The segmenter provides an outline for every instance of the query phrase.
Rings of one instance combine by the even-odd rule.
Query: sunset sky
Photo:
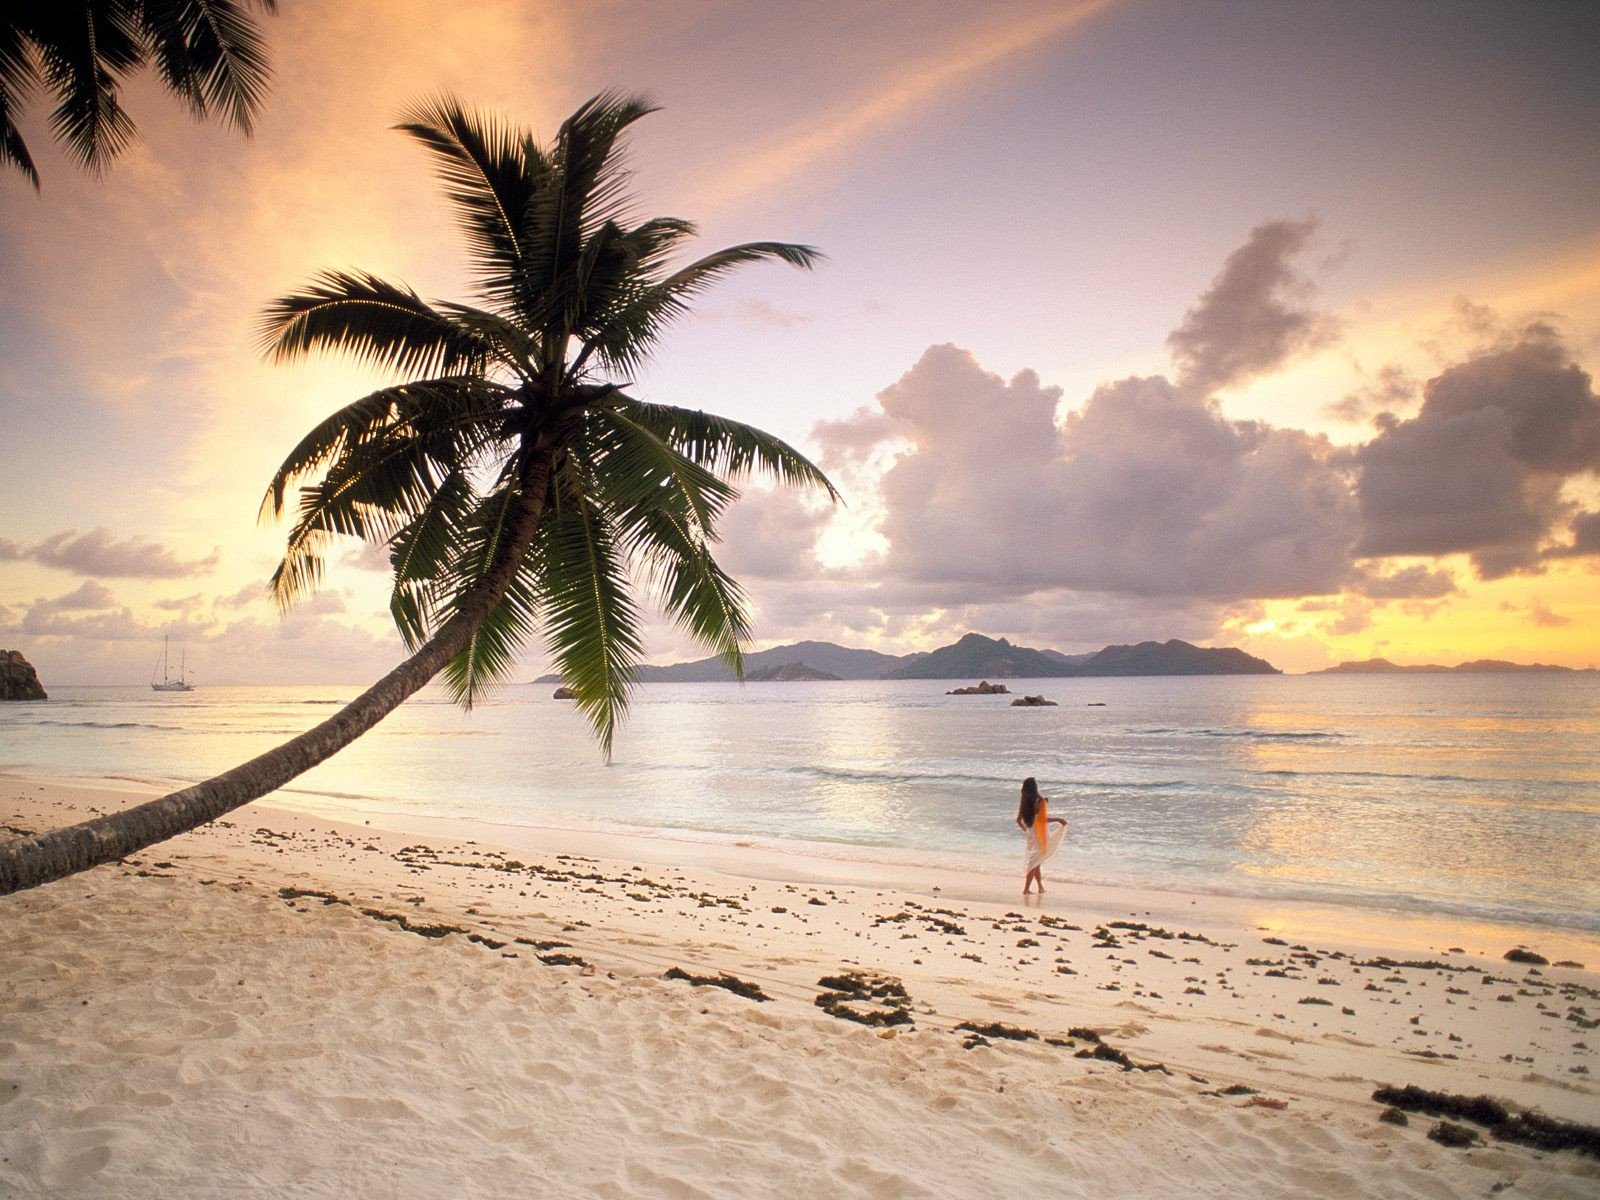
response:
[[[254,329],[263,306],[324,268],[364,268],[438,299],[470,299],[461,245],[421,150],[389,127],[406,104],[444,90],[549,135],[576,105],[606,87],[645,93],[664,108],[636,127],[631,156],[644,212],[697,220],[705,249],[758,238],[809,242],[829,257],[816,273],[754,267],[710,295],[634,385],[640,397],[717,411],[780,433],[814,456],[842,488],[847,508],[752,488],[726,520],[722,563],[750,589],[758,647],[812,637],[895,652],[932,648],[972,630],[1071,653],[1151,638],[1243,647],[1292,672],[1378,655],[1409,664],[1482,658],[1600,667],[1600,82],[1600,5],[1558,1],[1294,3],[1152,0],[683,4],[285,0],[265,19],[276,81],[254,139],[194,121],[146,74],[126,88],[143,141],[98,180],[79,172],[51,142],[37,95],[22,119],[43,185],[0,171],[0,647],[21,649],[50,684],[144,682],[168,633],[201,682],[363,682],[399,660],[381,558],[352,543],[316,599],[281,617],[263,591],[285,531],[256,519],[270,473],[314,421],[386,380],[335,360],[282,368],[261,361]],[[652,627],[651,660],[700,657],[671,627]]]

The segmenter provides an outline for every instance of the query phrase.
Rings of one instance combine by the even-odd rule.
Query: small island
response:
[[[839,681],[841,676],[814,668],[803,662],[792,662],[779,665],[763,667],[746,674],[746,682]]]
[[[1008,689],[1004,684],[992,684],[985,680],[976,685],[968,687],[959,687],[944,693],[948,695],[1000,695],[1009,694]]]

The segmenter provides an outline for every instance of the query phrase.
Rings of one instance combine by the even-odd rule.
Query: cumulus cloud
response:
[[[1168,338],[1180,388],[1206,396],[1273,371],[1298,354],[1326,345],[1337,336],[1337,322],[1309,305],[1313,289],[1309,278],[1294,268],[1293,260],[1306,248],[1316,230],[1316,221],[1272,220],[1253,229],[1246,243],[1228,257],[1220,274]]]
[[[1568,527],[1572,538],[1570,542],[1552,547],[1545,552],[1546,557],[1558,558],[1584,556],[1600,556],[1600,511],[1580,513],[1573,517]]]
[[[1440,599],[1459,591],[1455,576],[1447,570],[1435,570],[1422,565],[1413,565],[1385,574],[1376,572],[1368,568],[1359,569],[1348,585],[1351,591],[1374,600],[1419,600]]]
[[[1573,624],[1572,618],[1556,612],[1539,598],[1535,598],[1526,606],[1519,606],[1507,601],[1501,604],[1501,612],[1525,614],[1531,623],[1541,628],[1556,628],[1569,626]]]
[[[56,534],[31,546],[23,546],[11,541],[0,541],[0,560],[28,560],[80,575],[146,579],[181,578],[208,573],[216,567],[221,557],[220,547],[204,558],[184,559],[162,544],[148,541],[138,535],[120,541],[106,528],[98,527],[82,535],[73,530]]]
[[[1350,489],[1325,440],[1297,431],[1229,420],[1211,403],[1159,377],[1127,379],[1098,388],[1083,410],[1058,427],[1054,417],[1061,393],[1025,370],[1009,381],[982,370],[969,352],[946,345],[931,347],[903,378],[879,395],[883,418],[869,421],[908,446],[882,478],[883,533],[891,544],[881,568],[895,580],[960,584],[999,597],[1063,588],[1151,597],[1182,596],[1224,601],[1339,591],[1350,569],[1350,550],[1360,530]],[[828,432],[836,444],[855,445],[836,428]]]
[[[1353,423],[1365,422],[1381,413],[1392,413],[1409,406],[1419,387],[1419,381],[1399,364],[1389,364],[1379,369],[1371,383],[1321,408],[1324,415]]]
[[[714,552],[718,563],[736,579],[813,579],[820,568],[815,553],[816,539],[829,518],[829,511],[807,504],[792,490],[747,489],[724,513],[717,526],[722,543]]]
[[[96,581],[87,580],[72,592],[53,598],[39,598],[32,607],[33,612],[46,613],[98,610],[115,607],[115,598],[110,589]]]
[[[982,629],[1060,642],[1035,622],[1091,619],[1094,641],[1113,629],[1127,637],[1207,635],[1252,623],[1251,608],[1269,599],[1323,599],[1311,618],[1334,634],[1361,632],[1385,604],[1425,617],[1459,591],[1458,578],[1438,557],[1468,554],[1480,578],[1537,570],[1545,559],[1600,554],[1600,512],[1579,512],[1568,488],[1575,478],[1600,473],[1600,400],[1552,326],[1540,320],[1511,333],[1490,310],[1461,302],[1455,323],[1473,347],[1423,385],[1399,365],[1384,366],[1364,386],[1323,411],[1354,421],[1371,417],[1376,433],[1362,445],[1341,448],[1305,431],[1226,417],[1213,393],[1270,371],[1336,335],[1336,323],[1310,306],[1310,283],[1293,265],[1313,235],[1313,222],[1272,221],[1257,228],[1169,338],[1178,375],[1125,378],[1098,386],[1081,409],[1059,417],[1063,394],[1026,370],[1004,380],[954,344],[934,345],[870,406],[812,429],[823,466],[859,484],[877,545],[849,569],[818,570],[802,548],[816,527],[772,511],[750,513],[752,545],[769,543],[770,557],[746,559],[753,574],[771,583],[755,592],[763,628],[815,629],[819,619],[874,641]],[[1528,610],[1534,622],[1560,620],[1556,613]]]
[[[1512,346],[1485,352],[1445,370],[1425,385],[1423,406],[1413,419],[1379,418],[1379,435],[1353,453],[1363,525],[1359,552],[1367,556],[1470,554],[1479,578],[1490,579],[1537,569],[1543,548],[1560,524],[1572,519],[1572,506],[1561,495],[1568,476],[1600,472],[1600,404],[1588,375],[1577,366],[1552,328],[1536,323]]]

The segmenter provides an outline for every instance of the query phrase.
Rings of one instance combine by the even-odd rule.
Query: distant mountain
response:
[[[746,682],[838,681],[840,676],[816,669],[803,662],[794,662],[775,666],[763,667],[746,674]]]
[[[754,678],[754,672],[801,663],[829,678],[862,680],[883,678],[889,670],[918,658],[919,654],[896,656],[863,649],[852,649],[828,642],[808,641],[745,654],[746,679]],[[641,665],[637,677],[640,682],[724,682],[733,680],[733,673],[720,658],[710,657],[694,661],[663,666]],[[559,674],[538,677],[536,683],[561,683]]]
[[[1044,649],[1039,652],[1056,662],[1066,665],[1076,665],[1086,662],[1094,657],[1098,652],[1090,652],[1068,655],[1052,649]]]
[[[810,640],[745,655],[746,679],[754,681],[803,677],[777,674],[780,670],[804,667],[813,679],[999,679],[1177,675],[1281,674],[1273,665],[1235,648],[1202,648],[1179,640],[1108,646],[1097,652],[1073,655],[1012,645],[1009,641],[969,633],[953,644],[931,652],[897,656]],[[715,657],[665,666],[641,666],[638,675],[639,682],[731,682],[733,673]],[[562,683],[560,675],[539,676],[535,683]]]
[[[1281,670],[1267,662],[1236,648],[1204,648],[1176,639],[1161,643],[1147,641],[1132,645],[1115,645],[1107,647],[1068,669],[1068,674],[1075,677],[1279,674]]]
[[[1203,648],[1178,640],[1109,646],[1097,652],[1072,656],[1011,645],[1004,639],[997,640],[970,633],[953,645],[932,652],[914,663],[891,672],[887,678],[1041,678],[1253,674],[1280,674],[1271,664],[1235,648]]]
[[[1308,673],[1316,674],[1465,673],[1579,672],[1570,667],[1542,664],[1517,664],[1501,660],[1481,659],[1450,666],[1433,664],[1401,665],[1382,658],[1375,658],[1367,660],[1342,662],[1336,666]],[[1584,673],[1594,670],[1590,668]]]
[[[936,679],[943,680],[973,678],[1003,679],[1060,677],[1071,669],[1068,665],[1038,650],[1013,645],[1005,639],[993,639],[970,632],[954,644],[933,651],[910,663],[891,669],[884,677],[890,679]]]

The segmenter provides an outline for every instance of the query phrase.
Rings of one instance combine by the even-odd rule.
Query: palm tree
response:
[[[85,168],[97,174],[135,139],[137,129],[119,101],[120,79],[154,61],[164,84],[200,119],[217,113],[248,135],[271,78],[259,29],[247,10],[253,4],[268,13],[276,12],[276,0],[8,0],[0,26],[0,161],[18,168],[39,189],[39,175],[14,119],[19,106],[34,89],[45,88],[59,100],[49,120],[54,133]]]
[[[838,496],[821,472],[790,445],[746,425],[700,412],[642,402],[625,391],[626,381],[696,294],[736,267],[770,259],[810,268],[819,256],[808,247],[770,241],[733,246],[674,269],[668,260],[694,233],[688,222],[662,217],[633,224],[618,136],[653,108],[636,98],[604,93],[576,110],[547,149],[523,131],[466,111],[448,98],[420,105],[400,125],[429,151],[471,247],[480,306],[425,302],[412,290],[364,273],[330,272],[268,306],[261,329],[266,353],[280,361],[331,350],[401,373],[411,381],[376,390],[326,418],[295,447],[270,483],[262,511],[281,515],[299,484],[298,510],[271,587],[285,606],[316,588],[330,539],[351,535],[388,546],[394,573],[391,610],[412,656],[327,721],[236,769],[148,803],[66,829],[0,845],[0,896],[121,857],[215,818],[275,789],[356,739],[442,670],[453,696],[468,706],[512,666],[519,645],[538,629],[607,755],[643,648],[635,584],[641,580],[686,631],[742,673],[740,645],[748,633],[742,593],[712,558],[717,519],[736,494],[733,481],[758,470]]]

